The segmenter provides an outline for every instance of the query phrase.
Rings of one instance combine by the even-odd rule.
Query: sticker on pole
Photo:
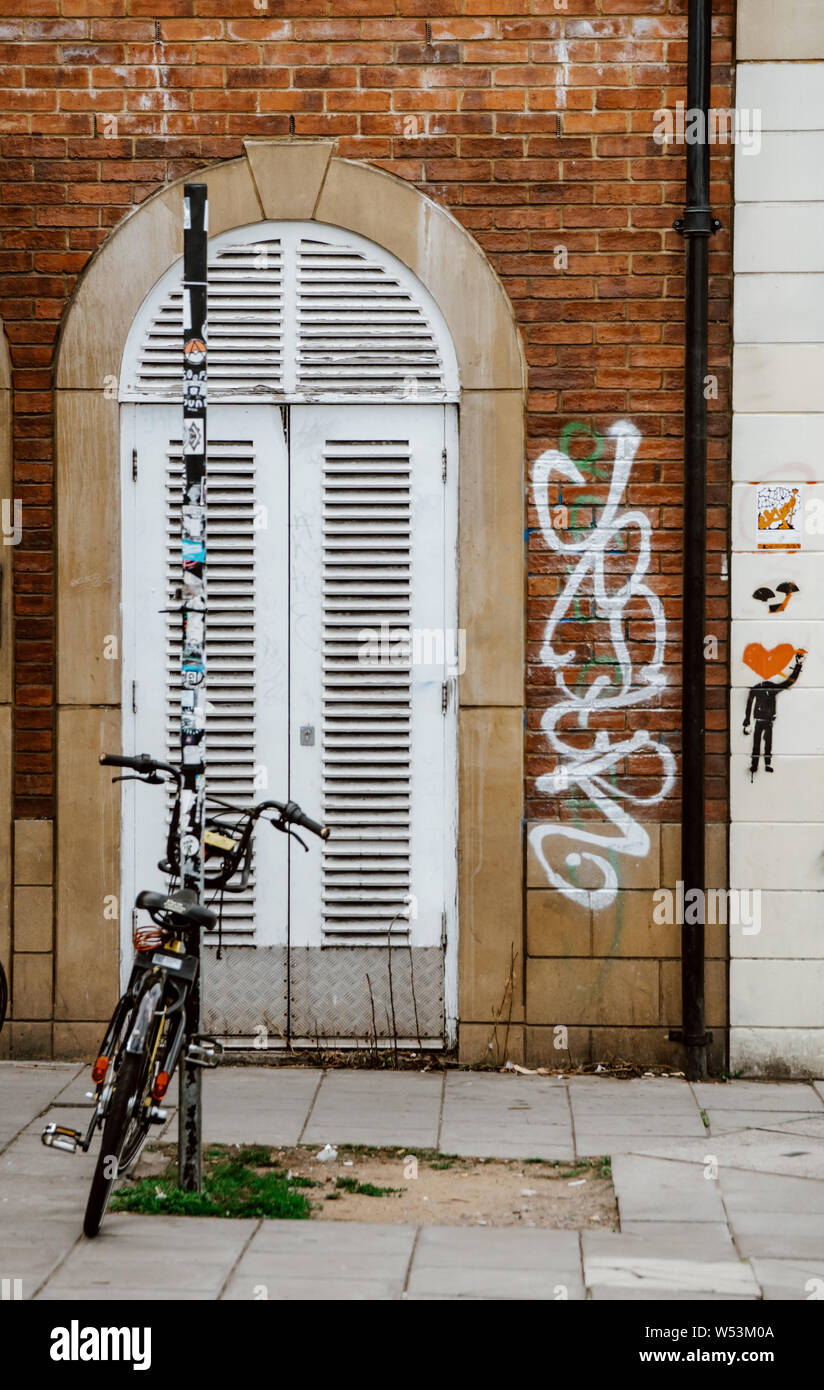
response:
[[[191,338],[184,345],[184,357],[186,365],[190,367],[196,367],[202,364],[206,356],[206,345],[202,338]]]

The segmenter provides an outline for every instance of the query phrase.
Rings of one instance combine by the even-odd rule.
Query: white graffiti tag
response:
[[[674,783],[675,761],[671,750],[641,729],[611,742],[606,730],[594,728],[594,743],[586,749],[567,742],[571,729],[591,730],[599,711],[623,709],[646,702],[667,684],[662,668],[666,642],[666,624],[662,602],[644,580],[649,567],[651,526],[647,515],[635,509],[617,513],[642,436],[630,422],[620,421],[607,431],[615,445],[615,458],[607,501],[593,526],[567,544],[561,544],[548,496],[550,474],[559,474],[575,487],[587,482],[577,466],[565,453],[549,449],[535,462],[532,479],[533,494],[544,539],[551,550],[578,557],[546,625],[539,660],[555,672],[556,699],[544,713],[541,724],[558,769],[536,779],[539,792],[554,793],[576,786],[602,813],[618,833],[585,830],[579,826],[548,822],[533,826],[529,839],[551,885],[584,907],[605,908],[615,899],[618,883],[615,854],[645,857],[650,849],[649,835],[621,802],[647,806],[664,798]],[[588,579],[594,602],[594,616],[607,621],[613,650],[612,675],[599,674],[578,693],[568,688],[563,669],[575,660],[575,650],[557,651],[555,645],[558,630]],[[660,786],[652,796],[635,797],[608,779],[626,759],[640,753],[653,755],[660,763]],[[627,604],[640,598],[646,606],[654,634],[652,661],[634,673],[625,634]],[[577,886],[548,862],[549,841],[559,839],[592,848],[570,849],[565,858],[566,869],[577,870],[584,862],[596,870],[601,885],[591,889]],[[604,557],[609,548],[630,554],[629,538],[623,547],[621,534],[637,528],[635,569],[620,586],[607,590]]]

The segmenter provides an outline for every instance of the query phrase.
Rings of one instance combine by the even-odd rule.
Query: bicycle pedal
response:
[[[186,1062],[191,1065],[214,1068],[218,1065],[224,1050],[223,1045],[213,1038],[198,1035],[190,1041],[186,1054]]]
[[[53,1123],[45,1125],[41,1135],[41,1141],[45,1146],[57,1148],[72,1153],[76,1152],[78,1144],[82,1137],[79,1131]]]

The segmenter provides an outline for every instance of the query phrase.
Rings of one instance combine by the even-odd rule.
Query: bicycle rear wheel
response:
[[[83,1228],[86,1236],[91,1238],[97,1235],[108,1204],[114,1182],[121,1170],[120,1165],[133,1111],[139,1101],[142,1072],[145,1059],[143,1055],[126,1053],[119,1067],[109,1111],[104,1126],[101,1146],[85,1212]]]

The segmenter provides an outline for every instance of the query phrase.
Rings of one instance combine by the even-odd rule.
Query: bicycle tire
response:
[[[142,1067],[145,1059],[142,1054],[126,1053],[119,1069],[111,1104],[104,1126],[101,1146],[88,1198],[83,1225],[84,1234],[90,1239],[97,1235],[108,1204],[114,1182],[120,1171],[120,1160],[130,1120],[129,1103],[139,1095]],[[110,1158],[116,1159],[116,1171],[111,1173]]]

